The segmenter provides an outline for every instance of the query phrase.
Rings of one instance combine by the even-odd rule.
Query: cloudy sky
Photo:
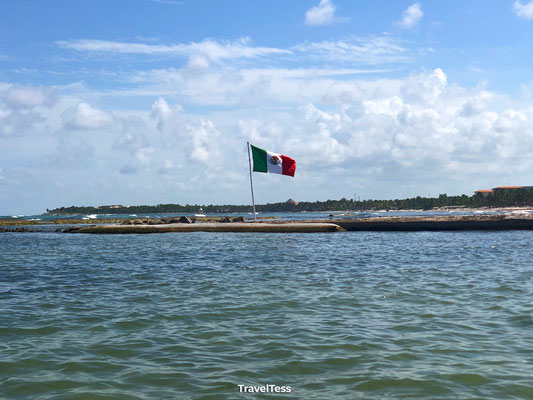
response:
[[[246,140],[265,149],[287,155],[297,160],[296,178],[256,173],[254,177],[257,203],[297,200],[310,201],[353,197],[386,199],[420,195],[471,194],[474,190],[502,185],[533,185],[533,1],[421,0],[417,2],[400,0],[218,1],[196,0],[68,0],[34,1],[3,1],[0,16],[0,215],[43,212],[47,208],[75,205],[187,203],[193,204],[250,203]]]

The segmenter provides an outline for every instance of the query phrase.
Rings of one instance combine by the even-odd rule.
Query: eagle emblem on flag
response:
[[[274,165],[279,165],[281,162],[281,158],[278,156],[276,155],[272,155],[274,156],[269,157],[269,162]]]

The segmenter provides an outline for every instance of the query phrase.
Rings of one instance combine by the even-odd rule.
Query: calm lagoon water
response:
[[[533,231],[501,232],[353,232],[324,234],[204,233],[174,233],[147,235],[72,235],[52,233],[0,233],[0,398],[13,399],[358,399],[417,399],[438,398],[531,399],[533,388]],[[238,384],[291,386],[291,393],[274,395],[238,393]]]

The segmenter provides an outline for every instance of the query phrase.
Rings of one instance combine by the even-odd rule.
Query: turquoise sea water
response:
[[[533,396],[533,231],[496,232],[352,232],[320,234],[212,233],[174,233],[147,235],[73,235],[53,233],[0,233],[0,398],[13,399],[358,399],[454,399],[458,398],[529,399]],[[271,384],[292,387],[289,394],[239,394],[238,385],[256,386]]]

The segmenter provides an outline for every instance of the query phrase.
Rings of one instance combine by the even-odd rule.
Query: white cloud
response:
[[[96,129],[101,128],[113,121],[110,114],[95,108],[84,102],[80,102],[74,109],[69,110],[64,114],[66,121],[65,127],[79,129]]]
[[[402,28],[407,29],[414,27],[420,20],[424,14],[421,8],[419,3],[415,3],[410,5],[407,9],[403,11],[402,16],[402,20],[398,23]]]
[[[141,148],[136,151],[135,156],[136,159],[139,165],[146,166],[150,163],[152,155],[155,151],[155,149],[151,147],[147,147],[145,148]]]
[[[215,60],[246,58],[253,58],[276,54],[286,54],[291,53],[287,50],[265,47],[255,47],[249,45],[250,40],[247,38],[243,38],[233,42],[228,41],[224,42],[219,42],[207,39],[201,42],[193,42],[186,44],[164,45],[157,45],[141,43],[122,42],[98,40],[81,39],[77,40],[65,40],[57,41],[56,44],[64,48],[84,52],[107,53],[137,54],[148,55],[185,56],[192,56],[200,54],[210,59]]]
[[[186,65],[183,70],[188,75],[193,77],[197,77],[201,76],[209,70],[210,64],[209,59],[205,56],[200,54],[196,54],[189,57]]]
[[[157,126],[160,131],[164,131],[168,120],[170,119],[173,113],[182,111],[182,107],[178,105],[171,107],[168,103],[164,98],[159,98],[153,103],[151,111],[151,117],[157,121]]]
[[[175,165],[173,160],[171,159],[167,159],[163,160],[163,166],[160,167],[157,171],[158,174],[162,175],[175,176],[178,172],[181,166],[177,166]]]
[[[21,86],[0,83],[0,137],[19,137],[31,134],[35,135],[40,134],[50,127],[43,123],[46,121],[45,114],[50,114],[57,104],[57,99],[54,90],[50,88]]]
[[[533,1],[528,2],[530,3],[523,4],[519,1],[515,1],[513,5],[513,9],[517,16],[518,16],[525,19],[533,19]]]
[[[140,133],[134,132],[129,132],[119,136],[113,146],[113,148],[127,151],[128,152],[133,155],[138,151],[149,147],[149,141],[146,136]]]
[[[153,156],[156,151],[150,139],[140,131],[145,131],[150,129],[148,125],[137,122],[137,131],[130,127],[130,132],[123,134],[116,132],[115,135],[117,138],[112,148],[121,151],[122,156],[119,155],[117,158],[122,161],[127,163],[121,168],[119,172],[126,175],[135,174],[145,171],[149,171]],[[164,145],[158,144],[160,151],[165,151]],[[131,123],[136,117],[132,116],[126,124]]]
[[[39,112],[33,111],[19,112],[21,111],[2,111],[0,114],[0,137],[9,137],[24,136],[33,133],[35,128],[38,128],[45,120],[43,116]]]
[[[38,106],[49,106],[54,104],[55,100],[53,91],[49,89],[18,86],[9,86],[2,95],[3,101],[12,106],[26,109]]]
[[[304,57],[339,63],[340,62],[348,62],[362,64],[378,64],[390,62],[404,62],[409,60],[407,53],[407,49],[397,40],[388,36],[382,36],[360,37],[353,36],[335,41],[306,42],[294,47],[293,50],[300,53]]]
[[[273,135],[261,128],[267,120],[240,121],[241,128],[251,126],[248,135],[255,140],[279,142],[298,159],[301,169],[310,168],[319,158],[322,165],[338,166],[349,170],[357,165],[366,172],[374,166],[374,176],[389,179],[389,165],[396,165],[410,174],[415,174],[417,170],[423,170],[435,177],[457,169],[460,164],[467,169],[462,173],[474,176],[495,162],[507,165],[509,159],[519,154],[521,146],[533,147],[529,141],[533,134],[527,123],[532,121],[533,114],[531,110],[509,109],[499,111],[493,104],[494,95],[482,88],[468,90],[449,84],[445,73],[440,69],[411,76],[398,81],[383,81],[377,84],[364,82],[352,83],[353,96],[341,103],[340,108],[333,112],[327,111],[316,103],[311,103],[301,109],[288,121],[284,121],[280,127],[281,134]]]
[[[165,99],[163,98],[158,98],[160,99],[156,100],[152,106],[152,114],[156,119],[160,120],[164,120],[168,118],[168,117],[171,113],[171,109],[169,105]]]
[[[223,41],[205,40],[201,42],[183,43],[171,45],[164,45],[81,39],[55,42],[61,47],[91,54],[104,55],[128,54],[133,56],[146,55],[152,55],[177,56],[187,58],[180,70],[189,77],[196,78],[202,76],[210,70],[222,66],[235,66],[242,69],[244,60],[248,66],[255,64],[264,68],[266,59],[270,65],[281,63],[285,65],[289,62],[308,65],[313,62],[317,70],[327,62],[338,67],[344,63],[349,63],[351,68],[355,65],[373,65],[387,63],[409,62],[414,56],[407,43],[385,34],[380,36],[375,35],[367,36],[349,36],[336,40],[328,40],[316,42],[303,42],[287,48],[261,47],[250,45],[250,40],[246,38],[231,42]],[[418,53],[424,50],[418,48]]]
[[[329,77],[348,76],[352,75],[369,74],[381,73],[389,71],[388,69],[360,69],[338,68],[333,68],[329,69],[323,68],[297,68],[293,69],[283,68],[267,68],[263,69],[251,69],[243,70],[242,73],[246,75],[250,74],[253,75],[265,75],[274,78],[299,79],[308,79]]]
[[[189,156],[193,161],[197,161],[216,168],[220,166],[221,155],[216,144],[220,135],[220,133],[212,121],[203,119],[201,119],[199,126],[194,126],[190,125],[185,128],[189,132],[191,147]]]
[[[319,26],[331,24],[334,20],[334,16],[336,8],[330,0],[320,0],[320,3],[318,5],[307,10],[305,17],[305,24],[313,26]]]
[[[121,195],[127,203],[197,202],[202,203],[246,202],[248,193],[243,189],[247,171],[247,156],[244,144],[247,139],[262,147],[287,154],[296,159],[298,166],[295,180],[264,177],[257,180],[258,202],[282,201],[290,197],[300,200],[339,198],[364,189],[366,197],[399,197],[423,194],[430,188],[444,192],[467,192],[494,184],[526,184],[533,162],[523,155],[533,151],[533,106],[516,104],[481,85],[469,89],[451,81],[442,68],[414,73],[395,79],[377,79],[345,69],[253,69],[217,68],[195,79],[178,69],[145,74],[136,84],[153,84],[150,102],[131,110],[123,110],[123,98],[106,97],[99,109],[89,105],[108,92],[89,91],[85,88],[56,90],[54,107],[46,107],[8,99],[5,85],[0,88],[0,136],[4,131],[0,157],[11,168],[31,168],[29,175],[49,174],[61,185],[84,178],[88,190],[71,194],[105,199]],[[43,189],[37,177],[21,188],[36,197]],[[87,158],[57,157],[63,146],[71,153],[86,153]],[[15,190],[9,170],[3,169],[2,185]],[[153,186],[149,191],[127,178],[132,174]],[[69,192],[62,189],[60,202],[79,203]],[[169,96],[152,95],[172,87]],[[78,165],[81,159],[84,168],[60,168],[66,165]],[[227,106],[236,98],[240,99],[239,107]],[[106,186],[95,180],[96,176],[106,178]],[[32,140],[24,140],[20,135],[32,135]],[[91,135],[78,128],[91,129]],[[47,89],[27,87],[30,91]]]
[[[369,68],[364,66],[375,66],[392,63],[396,69],[399,63],[409,61],[412,56],[403,43],[388,36],[376,37],[348,37],[335,41],[308,42],[289,48],[291,58],[300,64],[305,63],[307,67],[284,68],[268,67],[262,63],[256,67],[248,64],[234,63],[223,64],[212,67],[204,56],[193,57],[181,68],[156,69],[136,72],[127,78],[128,83],[136,87],[131,88],[107,91],[108,96],[176,96],[194,104],[230,106],[249,106],[262,103],[268,103],[272,97],[279,99],[284,97],[289,101],[293,101],[295,97],[303,97],[321,91],[323,96],[329,96],[331,91],[324,93],[323,89],[326,81],[328,86],[349,86],[356,74],[381,74],[391,70],[387,68]],[[332,66],[327,68],[314,66],[326,63]],[[353,67],[361,64],[360,68]]]
[[[413,75],[407,78],[401,89],[401,93],[403,97],[410,101],[416,101],[418,102],[429,101],[440,95],[447,85],[447,77],[443,70],[438,68],[429,73]]]

